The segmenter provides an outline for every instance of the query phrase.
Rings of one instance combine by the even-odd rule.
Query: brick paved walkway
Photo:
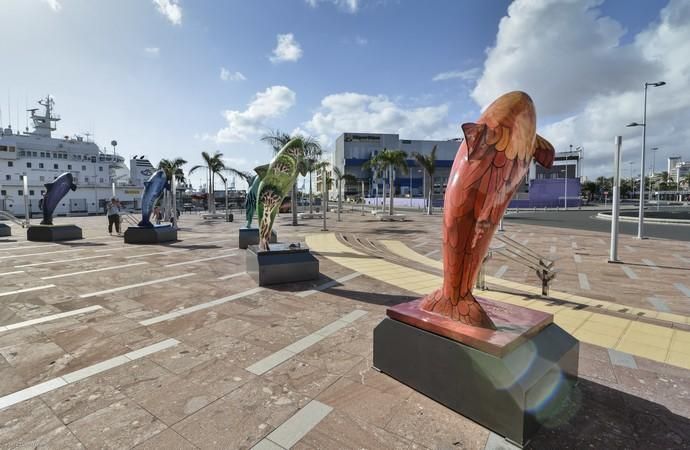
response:
[[[244,252],[236,249],[238,223],[204,222],[196,216],[183,216],[179,242],[160,246],[125,246],[120,238],[107,236],[103,217],[71,219],[84,228],[86,239],[60,245],[25,242],[23,230],[13,227],[14,237],[0,239],[0,448],[305,448],[493,448],[505,444],[499,437],[371,368],[372,331],[390,305],[413,299],[439,279],[439,268],[404,258],[381,242],[393,241],[433,262],[442,259],[438,240],[439,218],[412,214],[410,223],[382,223],[350,211],[339,224],[329,218],[330,234],[320,233],[321,221],[308,221],[296,228],[287,226],[288,216],[279,217],[278,238],[328,239],[343,247],[320,254],[322,279],[274,289],[259,289],[244,272]],[[678,448],[690,445],[690,371],[618,350],[582,343],[580,366],[581,382],[573,399],[531,443],[533,448],[649,448],[655,446]],[[544,253],[555,245],[560,272],[554,288],[564,294],[672,315],[648,317],[610,309],[596,313],[591,305],[580,311],[671,331],[671,335],[685,330],[681,319],[690,315],[681,286],[687,286],[688,248],[670,241],[622,241],[622,254],[637,278],[603,262],[598,235],[538,227],[509,226],[506,231]],[[536,277],[498,256],[490,264],[489,275],[499,275],[490,292],[513,302],[524,286],[537,286]],[[410,271],[403,275],[379,270],[384,262]],[[583,289],[577,274],[586,274],[591,289]],[[534,298],[528,307],[550,306]],[[346,260],[359,259],[358,271]],[[364,259],[378,256],[368,268]]]

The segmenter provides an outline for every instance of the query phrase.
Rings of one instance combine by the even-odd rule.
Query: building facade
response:
[[[384,178],[380,176],[374,177],[371,170],[366,169],[365,163],[383,149],[404,150],[408,156],[407,160],[408,174],[394,173],[394,195],[406,197],[423,197],[425,185],[429,180],[425,179],[423,169],[416,164],[413,153],[428,155],[436,145],[436,169],[432,183],[434,204],[441,206],[451,168],[461,142],[461,138],[446,140],[419,140],[401,139],[398,134],[360,133],[343,133],[336,140],[335,150],[331,159],[331,167],[337,167],[344,173],[352,175],[359,181],[345,186],[343,190],[345,197],[360,197],[363,191],[365,197],[376,197],[382,195]],[[567,197],[567,206],[576,206],[580,205],[581,152],[577,151],[557,152],[552,169],[546,169],[533,161],[528,173],[514,198],[514,207],[555,207],[565,205]],[[336,196],[337,192],[333,189],[331,195]]]
[[[346,196],[360,195],[363,181],[365,196],[372,196],[381,195],[384,181],[382,177],[373,177],[372,171],[365,168],[365,163],[384,149],[405,151],[407,155],[407,161],[408,173],[394,173],[395,195],[402,196],[423,197],[424,183],[429,183],[429,178],[425,179],[423,169],[416,164],[413,154],[418,153],[428,155],[436,145],[436,169],[432,183],[435,197],[442,197],[454,158],[462,139],[440,140],[419,140],[401,139],[398,134],[362,133],[343,133],[336,140],[335,150],[332,157],[332,166],[337,167],[344,173],[353,175],[360,182],[356,185],[352,184],[345,187],[344,192]]]

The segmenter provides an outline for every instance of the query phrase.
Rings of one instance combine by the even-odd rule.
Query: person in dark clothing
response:
[[[109,232],[112,236],[112,229],[114,224],[117,234],[119,235],[121,234],[120,225],[120,218],[121,204],[117,198],[113,197],[107,205],[108,229]]]

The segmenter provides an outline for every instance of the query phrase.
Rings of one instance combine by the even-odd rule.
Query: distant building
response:
[[[436,145],[436,169],[433,181],[434,204],[441,205],[451,168],[462,139],[458,138],[446,140],[419,140],[401,139],[398,134],[364,133],[347,133],[340,134],[336,141],[335,150],[331,157],[331,167],[337,167],[344,173],[353,175],[359,182],[345,187],[344,196],[360,196],[364,184],[364,194],[368,197],[381,196],[384,182],[383,177],[372,178],[372,172],[363,165],[379,152],[385,149],[402,150],[407,153],[408,174],[394,173],[395,195],[400,196],[422,197],[424,185],[423,170],[417,164],[412,155],[418,153],[428,155]],[[569,207],[579,205],[580,200],[581,154],[576,151],[556,153],[554,166],[549,170],[533,162],[525,179],[514,199],[514,206],[527,207],[553,207],[564,204],[564,199],[567,195]],[[320,174],[317,174],[317,183],[320,190]]]
[[[682,159],[681,156],[669,156],[667,162],[667,171],[670,177],[673,173],[675,171],[675,167],[677,163],[681,162]]]
[[[359,133],[344,133],[337,138],[332,164],[345,173],[352,175],[360,181],[359,185],[346,186],[345,195],[358,195],[361,189],[361,181],[363,181],[366,196],[382,195],[383,178],[373,178],[370,170],[365,169],[363,165],[379,152],[385,149],[406,151],[407,157],[408,174],[394,173],[395,194],[406,196],[410,194],[414,197],[423,197],[424,171],[416,163],[412,153],[430,154],[431,150],[436,146],[436,169],[433,182],[434,194],[443,194],[452,164],[462,139],[438,140],[420,140],[400,139],[399,134]]]
[[[690,161],[682,161],[680,156],[668,157],[668,173],[670,178],[675,182],[681,181],[686,178],[688,173],[690,173]]]

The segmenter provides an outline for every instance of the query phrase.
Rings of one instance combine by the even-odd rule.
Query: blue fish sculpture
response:
[[[52,182],[45,184],[46,190],[44,195],[40,201],[39,199],[39,208],[41,208],[43,213],[43,219],[40,223],[43,225],[53,225],[52,219],[54,211],[58,204],[68,192],[70,190],[74,191],[78,188],[74,183],[73,175],[68,172],[62,174]]]
[[[154,205],[165,189],[171,189],[165,173],[163,170],[159,170],[153,174],[148,181],[144,182],[144,191],[141,198],[142,208],[142,219],[138,224],[139,227],[153,228],[155,226],[151,223],[150,218]]]

